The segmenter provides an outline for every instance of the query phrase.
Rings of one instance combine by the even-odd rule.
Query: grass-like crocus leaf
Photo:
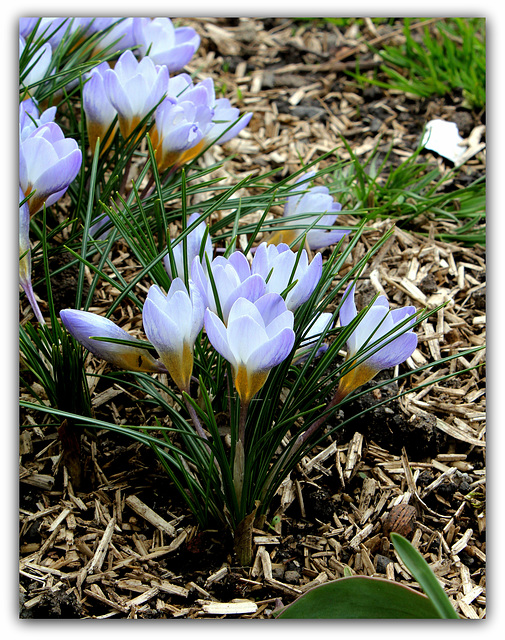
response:
[[[410,542],[400,535],[396,533],[391,533],[390,537],[396,551],[405,565],[423,589],[437,611],[440,618],[459,618],[450,601],[436,577],[426,561]]]
[[[280,619],[430,619],[442,617],[430,599],[410,588],[386,579],[366,576],[353,576],[342,578],[310,589],[291,604],[285,607],[276,617]]]

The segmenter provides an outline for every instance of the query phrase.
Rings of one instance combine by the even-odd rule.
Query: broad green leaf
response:
[[[363,576],[350,576],[320,585],[309,590],[294,602],[283,609],[276,617],[282,619],[420,619],[440,618],[438,611],[428,598],[410,588],[385,579]]]

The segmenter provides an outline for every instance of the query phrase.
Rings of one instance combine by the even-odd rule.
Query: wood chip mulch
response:
[[[336,420],[371,407],[365,419],[356,419],[304,459],[279,490],[264,529],[254,529],[254,562],[248,569],[237,566],[222,531],[202,531],[173,490],[150,450],[105,431],[83,436],[85,478],[76,489],[62,460],[57,431],[42,416],[23,411],[20,444],[20,618],[266,618],[313,586],[342,577],[347,570],[356,575],[379,576],[420,589],[394,551],[387,535],[394,530],[406,536],[428,561],[462,619],[486,617],[486,547],[485,366],[463,372],[485,362],[485,350],[455,358],[442,367],[415,372],[418,366],[486,343],[486,248],[438,241],[438,233],[453,231],[452,222],[425,218],[416,229],[394,228],[394,233],[369,264],[357,287],[359,308],[378,292],[387,294],[393,305],[446,306],[422,323],[417,349],[400,371],[413,371],[400,388],[393,382],[350,403]],[[400,25],[375,25],[365,19],[361,27],[316,26],[278,18],[192,18],[184,21],[202,34],[201,50],[188,68],[199,79],[210,76],[241,109],[255,112],[249,127],[226,146],[212,148],[200,162],[210,164],[236,152],[219,172],[232,182],[250,172],[282,167],[281,176],[288,175],[319,155],[341,145],[341,134],[364,161],[380,139],[385,149],[394,143],[391,162],[399,163],[414,152],[423,126],[432,116],[458,120],[465,137],[482,124],[480,115],[463,109],[458,99],[423,100],[368,87],[357,93],[344,71],[361,61],[361,70],[377,68],[379,62],[364,44],[401,41]],[[122,424],[152,420],[144,406],[120,378],[108,385],[92,377],[92,402],[96,417]],[[347,266],[351,267],[396,221],[379,220],[369,225]],[[460,169],[473,179],[486,173],[483,150]],[[114,298],[116,292],[105,284],[91,311],[102,312]],[[126,309],[121,327],[141,331],[141,319]],[[90,356],[86,363],[89,372],[100,373],[110,368]],[[410,393],[385,405],[374,406],[407,387]],[[136,264],[126,255],[121,255],[126,275]],[[31,318],[30,309],[23,304],[21,322]],[[357,222],[351,215],[342,214],[342,222]],[[383,380],[392,378],[397,372],[383,372]],[[443,376],[460,371],[460,375],[444,380]],[[432,159],[447,170],[441,158]]]

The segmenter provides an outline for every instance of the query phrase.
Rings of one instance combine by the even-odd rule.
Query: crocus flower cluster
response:
[[[128,138],[143,119],[155,110],[153,126],[150,133],[158,169],[160,173],[172,167],[177,168],[196,157],[205,147],[215,143],[222,144],[238,134],[250,121],[252,112],[243,115],[224,98],[216,99],[213,80],[209,78],[194,85],[190,75],[183,73],[170,77],[171,72],[180,70],[191,58],[199,44],[200,38],[192,28],[182,27],[175,29],[168,18],[134,18],[132,27],[134,38],[139,45],[137,50],[140,62],[130,50],[123,52],[112,69],[108,62],[103,62],[88,73],[83,90],[83,102],[91,150],[94,152],[97,138],[103,141],[117,114],[122,137]],[[112,139],[112,135],[102,149],[106,150]]]
[[[350,233],[350,229],[337,228],[331,229],[321,229],[317,226],[333,227],[342,208],[340,203],[334,201],[327,187],[321,186],[307,187],[308,181],[315,176],[315,172],[307,172],[299,177],[295,183],[296,187],[288,198],[284,208],[283,216],[286,220],[265,239],[270,244],[277,244],[284,243],[291,245],[307,228],[306,239],[308,247],[312,250],[320,250],[338,242],[346,235]],[[311,228],[312,224],[316,228]]]
[[[289,356],[295,341],[293,311],[309,298],[321,277],[322,263],[320,253],[311,263],[303,249],[301,260],[288,246],[267,248],[266,244],[261,244],[251,264],[242,252],[236,250],[227,258],[218,255],[210,261],[212,254],[211,240],[205,229],[206,224],[203,220],[186,237],[187,271],[190,275],[188,289],[180,276],[184,273],[182,241],[175,246],[172,253],[178,275],[174,277],[169,263],[165,262],[172,279],[170,288],[166,296],[156,284],[150,288],[143,309],[143,322],[146,335],[158,352],[161,361],[179,389],[188,392],[193,368],[193,351],[195,342],[204,326],[212,346],[232,365],[235,386],[242,402],[248,403],[264,384],[270,370]],[[82,312],[75,310],[61,311],[62,321],[73,336],[94,353],[113,364],[122,363],[124,368],[139,369],[140,364],[134,347],[121,344],[92,341],[92,337],[118,337],[109,321],[105,324],[99,315],[94,328],[90,314],[86,314],[84,323]],[[189,220],[190,225],[198,220],[199,214],[193,214]],[[283,294],[288,283],[292,284],[284,299]],[[208,259],[202,262],[202,247]],[[269,261],[266,253],[274,253]]]

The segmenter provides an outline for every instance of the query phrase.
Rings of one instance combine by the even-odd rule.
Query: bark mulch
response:
[[[486,271],[484,247],[437,241],[438,234],[455,230],[451,221],[424,218],[412,229],[395,228],[394,233],[370,263],[357,286],[359,308],[378,292],[386,294],[394,305],[445,306],[422,324],[417,350],[400,370],[413,372],[401,388],[393,382],[346,405],[337,421],[371,407],[365,418],[357,418],[305,458],[280,488],[264,529],[254,529],[254,563],[249,569],[236,566],[231,542],[221,530],[202,531],[166,479],[152,451],[106,431],[82,436],[82,483],[76,488],[62,460],[57,429],[39,425],[42,417],[23,411],[20,445],[20,617],[25,618],[265,618],[313,586],[344,576],[344,570],[356,575],[381,576],[420,589],[394,551],[387,535],[393,530],[407,537],[428,561],[460,615],[468,619],[485,617],[486,512],[485,507],[485,366],[442,381],[443,376],[484,362],[484,349],[468,359],[461,356],[436,369],[415,373],[416,367],[485,343],[486,319]],[[202,166],[236,153],[217,173],[232,182],[251,172],[280,167],[284,177],[319,155],[338,147],[343,158],[341,134],[364,161],[379,141],[386,151],[393,142],[392,163],[399,164],[415,151],[424,123],[435,116],[457,121],[464,137],[482,125],[483,115],[463,109],[460,95],[430,101],[367,86],[357,92],[345,69],[377,69],[379,62],[364,43],[398,42],[402,37],[399,23],[374,25],[366,19],[360,27],[317,26],[279,18],[190,18],[183,23],[195,26],[203,37],[200,49],[188,69],[199,79],[210,76],[241,109],[255,112],[249,127],[223,148],[213,147],[201,160]],[[96,417],[124,423],[150,424],[144,405],[120,379],[112,384],[92,377],[92,402]],[[351,267],[396,221],[392,219],[370,223],[347,266]],[[473,179],[486,173],[483,150],[465,164],[460,175]],[[91,311],[105,311],[115,295],[107,284],[100,291]],[[122,327],[141,331],[141,319],[125,307]],[[125,247],[117,247],[125,273],[136,268]],[[110,366],[89,357],[86,364],[90,373],[108,372]],[[405,388],[412,392],[383,406],[378,404]],[[21,323],[32,316],[28,308],[22,307]],[[394,377],[394,370],[381,373],[383,381]],[[442,159],[433,157],[443,171],[449,170]],[[358,221],[345,213],[341,223]]]

